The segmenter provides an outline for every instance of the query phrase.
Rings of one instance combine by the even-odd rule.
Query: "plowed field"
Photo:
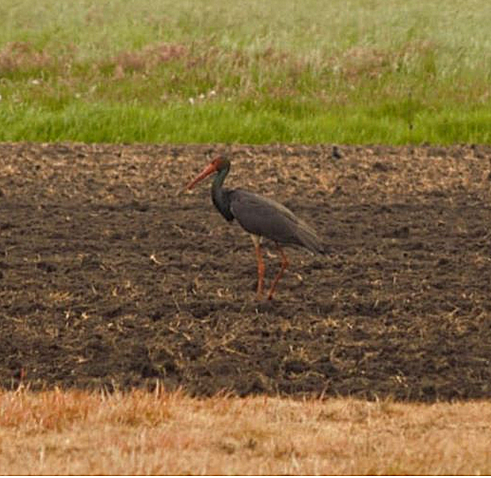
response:
[[[21,380],[34,389],[58,387],[121,389],[154,387],[157,382],[170,389],[181,387],[193,395],[206,396],[225,389],[238,394],[329,395],[428,401],[491,397],[491,148],[483,146],[428,147],[340,147],[334,156],[332,146],[218,146],[108,145],[0,143],[0,387],[16,388]],[[288,249],[291,264],[272,301],[256,301],[256,263],[252,242],[237,224],[228,225],[212,206],[208,183],[182,194],[180,188],[206,165],[206,151],[229,153],[233,163],[227,186],[246,188],[277,199],[316,227],[329,253],[316,257],[302,250]],[[273,246],[266,258],[267,286],[278,270],[280,260]]]

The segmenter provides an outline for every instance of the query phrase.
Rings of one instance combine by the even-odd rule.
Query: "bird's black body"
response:
[[[294,245],[304,247],[315,253],[323,253],[323,247],[314,230],[285,206],[273,200],[242,189],[227,190],[222,188],[223,182],[229,171],[230,163],[218,172],[212,185],[212,200],[215,206],[225,219],[230,222],[236,219],[243,229],[254,235],[267,238],[283,245]]]
[[[260,238],[264,237],[275,242],[281,257],[281,268],[273,281],[268,294],[268,299],[272,299],[276,286],[289,264],[288,259],[280,245],[293,245],[304,247],[315,253],[324,253],[321,242],[313,229],[286,207],[275,201],[245,190],[239,189],[230,190],[223,188],[223,183],[230,169],[230,161],[219,156],[213,161],[193,180],[186,187],[192,189],[197,183],[210,175],[216,173],[212,186],[212,202],[225,219],[230,222],[236,219],[243,229],[251,234],[255,247],[258,269],[257,297],[261,298],[263,293],[264,273],[265,268],[261,252]]]

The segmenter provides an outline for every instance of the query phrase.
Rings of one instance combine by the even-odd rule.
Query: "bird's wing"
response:
[[[322,252],[323,248],[319,239],[313,229],[286,207],[279,203],[273,200],[241,189],[230,191],[230,207],[234,216],[243,228],[250,233],[268,238],[274,241],[285,244],[296,244],[307,248],[314,252]]]

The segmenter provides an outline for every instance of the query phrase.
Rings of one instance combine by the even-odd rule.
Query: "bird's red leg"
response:
[[[274,292],[276,287],[286,268],[288,267],[289,263],[288,259],[284,252],[278,243],[276,243],[277,248],[281,255],[282,260],[281,265],[280,271],[279,271],[272,284],[268,294],[268,300],[272,300]]]
[[[257,293],[257,298],[261,300],[263,293],[264,278],[265,268],[264,262],[262,257],[260,240],[257,236],[251,235],[251,237],[255,246],[255,250],[257,259],[258,274]]]

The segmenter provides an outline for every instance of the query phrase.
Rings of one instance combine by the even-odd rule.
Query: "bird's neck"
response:
[[[228,191],[223,189],[223,183],[230,169],[227,168],[222,170],[217,173],[212,184],[212,200],[215,206],[218,210],[225,218],[228,221],[232,221],[234,217],[230,209],[230,201]]]

